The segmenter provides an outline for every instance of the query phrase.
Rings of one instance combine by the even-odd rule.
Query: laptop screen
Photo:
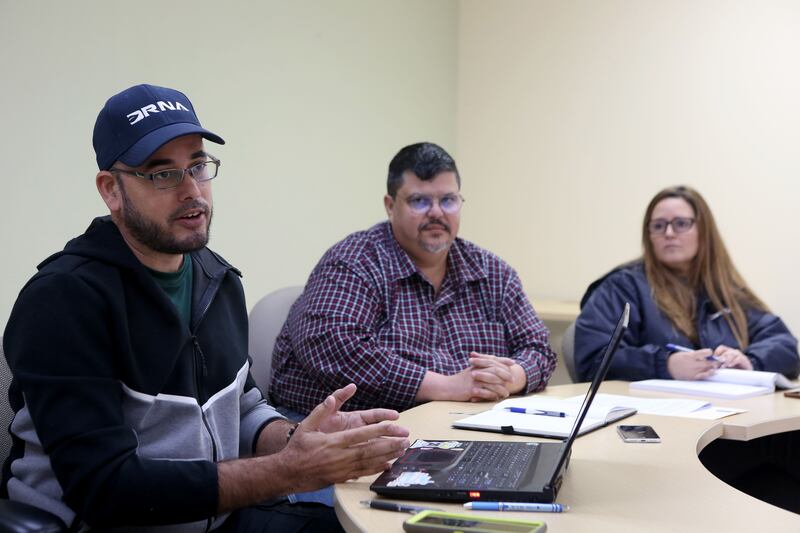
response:
[[[615,329],[604,353],[603,358],[587,392],[572,428],[571,432],[565,441],[565,447],[554,472],[554,482],[562,468],[564,463],[569,456],[569,451],[574,441],[577,437],[579,429],[598,390],[607,373],[614,354],[617,348],[623,334],[628,326],[630,311],[630,305],[626,302]]]

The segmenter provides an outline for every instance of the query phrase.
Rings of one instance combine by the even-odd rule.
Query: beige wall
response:
[[[457,132],[459,164],[465,183],[464,232],[504,257],[519,270],[530,296],[578,300],[588,283],[617,264],[640,254],[639,229],[646,202],[662,187],[685,182],[698,188],[710,203],[735,262],[752,287],[800,334],[800,303],[797,286],[800,246],[796,206],[800,193],[800,3],[793,1],[671,0],[497,1],[464,0],[460,3]]]
[[[183,88],[193,99],[203,122],[229,140],[214,151],[223,161],[222,176],[214,185],[216,214],[211,245],[244,271],[249,307],[264,293],[284,285],[302,283],[323,250],[346,234],[383,218],[381,203],[386,163],[401,145],[423,139],[437,141],[454,152],[464,177],[465,208],[461,234],[496,251],[518,269],[534,302],[539,298],[578,299],[592,278],[639,253],[638,228],[646,200],[663,186],[684,181],[701,189],[714,209],[735,261],[759,294],[800,332],[800,301],[793,286],[800,250],[794,203],[800,194],[797,126],[800,122],[800,4],[790,1],[670,0],[435,1],[343,0],[234,2],[144,0],[135,4],[98,0],[24,2],[0,0],[0,155],[3,161],[0,244],[4,252],[0,293],[0,325],[4,324],[18,291],[43,257],[60,248],[105,209],[95,190],[91,131],[98,108],[109,95],[140,80]]]
[[[214,182],[215,210],[211,246],[243,270],[249,307],[267,291],[289,284],[301,284],[325,249],[348,233],[384,218],[382,198],[388,161],[401,146],[424,138],[454,146],[457,21],[456,1],[301,0],[297,1],[160,1],[52,0],[32,2],[0,0],[0,153],[2,164],[0,244],[3,254],[0,293],[0,332],[19,290],[41,260],[85,229],[93,216],[106,213],[93,184],[96,168],[90,140],[95,117],[107,97],[132,84],[146,82],[176,87],[190,95],[205,126],[222,135],[229,144],[209,149],[223,161],[220,178]]]

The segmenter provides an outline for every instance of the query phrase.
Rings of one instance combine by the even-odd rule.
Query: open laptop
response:
[[[408,499],[463,502],[479,500],[496,501],[554,502],[562,482],[563,472],[567,469],[573,443],[577,436],[579,428],[606,374],[621,338],[628,325],[630,306],[626,303],[596,374],[587,392],[573,427],[567,439],[560,442],[522,442],[492,441],[416,440],[401,458],[371,484],[370,489],[381,495]]]

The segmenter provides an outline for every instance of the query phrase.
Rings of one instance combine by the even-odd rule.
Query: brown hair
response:
[[[677,329],[695,343],[699,341],[695,320],[698,295],[703,291],[717,310],[722,311],[727,308],[731,312],[723,314],[742,350],[747,348],[749,340],[745,310],[749,308],[768,311],[767,307],[749,288],[733,264],[720,235],[710,209],[701,195],[695,190],[686,186],[674,186],[660,191],[650,202],[645,213],[642,229],[643,257],[645,273],[655,302]],[[698,251],[690,267],[688,278],[684,278],[661,263],[655,256],[648,226],[653,211],[658,203],[667,198],[679,198],[684,200],[693,208],[698,235]]]

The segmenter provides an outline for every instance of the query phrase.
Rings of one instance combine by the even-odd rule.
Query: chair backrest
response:
[[[253,360],[251,374],[265,397],[267,397],[271,377],[272,353],[276,339],[288,315],[290,308],[303,291],[303,286],[291,286],[277,290],[266,295],[258,301],[249,314],[249,352]]]
[[[0,468],[10,453],[11,445],[11,437],[9,432],[9,428],[14,414],[11,408],[8,393],[11,384],[12,376],[11,372],[6,360],[2,344],[2,336],[0,336]]]
[[[562,356],[569,375],[573,383],[576,383],[580,381],[575,367],[574,354],[575,322],[572,322],[566,329],[562,338]]]

